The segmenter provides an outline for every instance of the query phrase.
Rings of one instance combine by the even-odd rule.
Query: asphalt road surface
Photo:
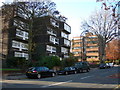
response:
[[[115,77],[115,74],[119,73],[119,67],[112,67],[114,68],[106,69],[92,69],[90,72],[86,73],[81,73],[66,75],[58,75],[54,77],[50,77],[38,79],[29,79],[25,78],[21,80],[3,80],[2,83],[2,88],[106,88],[106,89],[110,88],[114,89],[114,90],[118,88],[120,83],[120,78]]]

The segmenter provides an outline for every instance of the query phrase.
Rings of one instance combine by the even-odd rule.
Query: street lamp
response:
[[[85,45],[85,38],[84,34],[88,33],[90,31],[86,30],[84,31],[80,34],[80,38],[82,38],[82,47],[80,43],[81,51],[81,55],[80,53],[81,61],[82,61],[86,60],[86,56]]]

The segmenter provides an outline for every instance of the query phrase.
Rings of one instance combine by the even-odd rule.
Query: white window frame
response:
[[[14,48],[18,48],[20,52],[21,51],[23,50],[21,49],[28,50],[27,46],[28,48],[28,44],[27,44],[13,40],[12,43],[12,47]],[[16,45],[15,46],[15,44],[16,44]]]
[[[23,31],[18,29],[16,29],[16,36],[22,37],[23,40],[27,40],[28,38],[28,32]],[[20,35],[19,32],[23,33],[23,35]],[[27,36],[26,37],[26,35],[27,35]]]
[[[70,46],[70,41],[66,39],[64,39],[64,43],[65,45]]]
[[[61,32],[61,37],[63,37],[68,39],[69,37],[69,35],[63,32]]]
[[[67,54],[68,53],[68,49],[63,47],[61,47],[61,52],[65,54]]]
[[[51,53],[56,52],[57,48],[53,46],[47,45],[46,46],[46,51],[49,51]]]
[[[71,27],[65,23],[64,24],[64,29],[69,32],[71,32]]]
[[[59,23],[55,20],[51,18],[50,20],[51,24],[55,27],[59,27]],[[57,26],[57,24],[58,24],[58,25]]]
[[[17,57],[25,57],[26,59],[27,61],[29,56],[28,53],[15,52],[14,51],[14,56]]]

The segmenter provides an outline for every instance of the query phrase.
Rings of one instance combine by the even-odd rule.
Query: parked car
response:
[[[58,76],[59,75],[61,74],[65,75],[72,74],[76,74],[77,72],[75,68],[73,67],[66,67],[62,70],[57,71]]]
[[[99,67],[101,69],[103,69],[110,68],[110,67],[109,63],[101,63]]]
[[[110,67],[113,68],[114,66],[114,64],[113,63],[109,63]]]
[[[44,76],[50,76],[54,77],[56,74],[57,73],[53,70],[48,69],[50,68],[44,67],[33,67],[29,68],[26,72],[26,76],[29,78],[38,78],[39,79]]]
[[[75,63],[75,66],[74,67],[76,68],[77,72],[89,72],[90,71],[90,67],[89,63],[84,61],[85,62],[82,61],[80,62]]]

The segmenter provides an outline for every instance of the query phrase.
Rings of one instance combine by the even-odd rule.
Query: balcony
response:
[[[70,40],[64,39],[64,45],[69,46],[70,46]]]
[[[55,31],[50,28],[48,28],[47,33],[48,34],[55,36],[57,36],[57,35],[56,31]]]
[[[65,30],[70,33],[71,33],[71,28],[68,24],[64,23],[64,30]]]
[[[68,39],[69,39],[69,35],[63,32],[61,32],[61,37]]]
[[[67,48],[61,47],[61,53],[68,54],[68,50],[69,51]]]
[[[52,26],[59,28],[59,23],[57,21],[52,18],[50,18],[50,22]]]
[[[28,40],[28,32],[22,31],[18,29],[16,29],[16,36],[20,37],[21,38],[23,39],[21,40]]]
[[[18,48],[20,52],[21,51],[24,50],[28,50],[28,44],[27,44],[13,40],[12,43],[12,47],[14,48]]]
[[[50,52],[51,53],[56,53],[56,47],[48,45],[46,45],[46,51]]]
[[[28,53],[15,52],[14,51],[14,56],[17,57],[25,57],[26,59],[27,60],[28,60],[28,56],[29,58]]]
[[[57,37],[52,36],[51,35],[49,39],[51,43],[52,42],[54,44],[59,44],[59,39],[55,38]]]
[[[71,27],[66,23],[65,22],[61,22],[60,24],[60,28],[65,32],[68,34],[72,33],[71,32]]]

